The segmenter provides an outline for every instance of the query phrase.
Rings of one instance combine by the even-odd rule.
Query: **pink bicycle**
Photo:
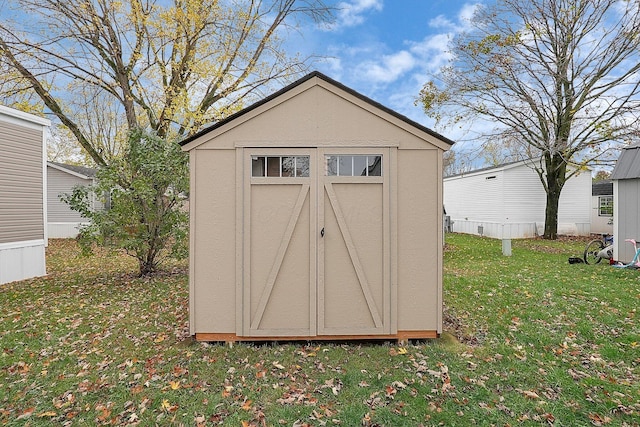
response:
[[[633,245],[635,254],[631,262],[624,264],[619,262],[612,264],[614,267],[621,268],[640,268],[640,250],[635,239],[625,239],[625,242],[629,242]]]

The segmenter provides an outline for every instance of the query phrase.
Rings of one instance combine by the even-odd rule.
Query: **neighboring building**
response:
[[[613,211],[614,259],[626,263],[633,259],[635,254],[633,248],[625,239],[634,239],[640,242],[640,143],[636,143],[625,148],[620,155],[611,176],[613,183],[614,202]]]
[[[60,196],[64,194],[71,194],[75,186],[86,186],[93,185],[95,180],[95,169],[80,166],[51,162],[47,162],[47,201],[48,223],[48,234],[49,238],[75,238],[81,225],[87,222],[87,219],[81,216],[81,214],[70,209],[69,205],[61,200]],[[94,209],[102,207],[98,200],[92,200],[92,204]]]
[[[198,340],[215,341],[301,339],[404,339],[437,337],[442,331],[443,218],[442,203],[442,154],[453,142],[319,73],[314,72],[276,93],[183,141],[183,149],[189,152],[191,172],[190,241],[190,331]]]
[[[531,165],[531,161],[519,161],[495,167],[487,168],[444,178],[444,206],[453,223],[451,231],[504,239],[533,237],[544,233],[546,194],[538,175]],[[590,235],[591,197],[591,173],[581,173],[569,179],[563,188],[559,204],[558,221],[558,234],[571,235]]]
[[[46,139],[47,129],[51,121],[4,106],[0,106],[0,284],[46,275],[45,248],[47,244],[46,177],[45,171]]]
[[[602,180],[592,184],[592,188],[591,233],[604,234],[613,235],[613,181],[609,180]]]

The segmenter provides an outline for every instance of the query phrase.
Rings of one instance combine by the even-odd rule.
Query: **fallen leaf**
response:
[[[24,410],[17,418],[17,420],[25,419],[30,417],[33,413],[35,411],[35,407],[31,407]]]
[[[161,402],[161,407],[164,411],[173,413],[173,412],[177,411],[178,407],[178,405],[172,405],[167,399],[163,399],[162,404]]]
[[[598,426],[602,426],[611,422],[611,418],[610,418],[606,416],[602,417],[601,415],[593,413],[589,414],[589,416],[592,425]]]

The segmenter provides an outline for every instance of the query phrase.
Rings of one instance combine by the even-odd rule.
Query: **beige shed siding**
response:
[[[400,211],[398,215],[398,330],[423,330],[436,329],[440,332],[440,294],[442,243],[440,231],[442,204],[435,202],[441,198],[440,172],[436,166],[441,155],[437,150],[400,150],[398,152],[398,194],[397,201]]]
[[[192,288],[195,292],[192,296],[196,328],[192,333],[204,332],[233,333],[236,329],[235,311],[236,301],[236,279],[235,275],[236,251],[236,221],[235,150],[193,150],[191,157],[191,165],[194,178],[191,196],[191,222],[197,223],[198,231],[192,230],[192,249],[191,256],[196,260],[190,279],[198,287]]]
[[[49,222],[82,222],[87,220],[77,212],[70,209],[69,205],[60,200],[60,195],[71,192],[74,186],[85,186],[90,185],[90,181],[56,169],[52,167],[47,167],[47,213]]]
[[[383,144],[396,145],[401,141],[397,138],[402,135],[403,148],[422,148],[425,144],[425,140],[414,135],[410,127],[387,114],[374,109],[363,109],[361,100],[345,94],[342,103],[336,94],[320,86],[304,87],[293,89],[291,94],[286,94],[286,102],[280,102],[270,108],[265,105],[214,131],[206,137],[208,141],[199,146],[198,149],[215,148],[232,148],[236,145],[246,146],[285,145],[300,147],[309,147],[335,145],[346,147],[351,146],[368,147]],[[444,144],[434,138],[431,143]],[[389,120],[396,122],[397,126],[390,125]],[[223,138],[213,138],[225,134]]]
[[[43,182],[43,165],[42,152],[43,137],[42,130],[38,130],[0,121],[0,177],[0,243],[6,243],[44,239]]]

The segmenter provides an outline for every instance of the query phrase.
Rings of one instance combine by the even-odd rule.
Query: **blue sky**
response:
[[[319,27],[308,22],[304,23],[301,28],[288,34],[287,46],[291,53],[300,52],[301,56],[318,55],[324,58],[315,62],[313,68],[423,125],[434,128],[432,121],[414,104],[422,86],[429,78],[429,74],[447,62],[447,43],[451,36],[464,29],[477,4],[488,0],[324,0],[329,4],[338,7],[335,24],[329,27]],[[454,141],[464,134],[458,130],[446,131],[436,129]],[[9,10],[6,2],[0,1],[0,13],[6,16]]]
[[[421,124],[433,128],[433,123],[414,103],[422,86],[429,78],[429,74],[447,61],[447,43],[451,36],[464,29],[479,1],[441,0],[345,0],[337,2],[340,8],[335,25],[328,29],[308,28],[302,30],[301,38],[294,46],[305,54],[314,53],[327,58],[315,64],[314,68],[357,91]],[[455,140],[458,132],[454,130],[442,134]]]

